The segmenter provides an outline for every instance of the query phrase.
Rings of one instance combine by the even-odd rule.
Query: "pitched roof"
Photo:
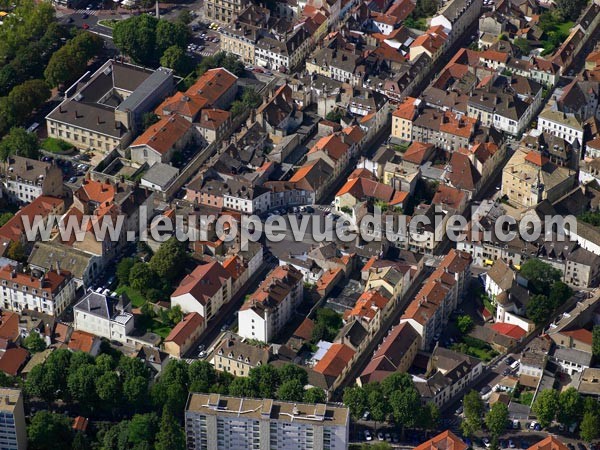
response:
[[[165,154],[174,147],[177,142],[182,139],[187,132],[191,129],[192,123],[177,114],[163,117],[156,124],[152,125],[130,145],[131,147],[142,146],[147,146],[153,149],[161,155]]]
[[[419,165],[423,164],[425,162],[428,155],[434,148],[433,144],[424,143],[416,141],[413,141],[402,156],[403,160]]]
[[[407,97],[403,102],[399,104],[397,108],[392,114],[393,116],[408,120],[413,120],[415,116],[418,109],[419,103],[420,105],[420,100],[412,97]]]
[[[579,329],[563,331],[562,330],[562,334],[570,337],[574,340],[590,345],[592,345],[593,341],[593,335],[591,331],[581,328]]]
[[[204,109],[201,113],[198,122],[198,126],[212,130],[216,130],[232,116],[230,112],[218,109]]]
[[[200,265],[195,268],[193,272],[185,277],[171,296],[171,298],[187,294],[191,294],[196,300],[202,304],[206,304],[231,276],[216,260],[207,264]]]
[[[193,312],[188,314],[174,327],[166,338],[164,342],[173,342],[176,344],[181,346],[184,342],[200,328],[203,326],[204,318],[196,312]]]
[[[7,241],[18,241],[25,231],[24,224],[24,218],[28,217],[30,224],[34,223],[34,218],[37,216],[45,217],[61,205],[64,205],[64,200],[57,198],[46,196],[39,196],[35,200],[18,211],[5,225],[0,228],[0,237]]]
[[[86,431],[89,421],[88,419],[82,416],[77,416],[74,420],[72,427],[74,430],[79,431]]]
[[[12,376],[16,376],[24,365],[29,355],[28,351],[21,347],[9,346],[0,356],[0,371]]]
[[[294,332],[293,335],[294,336],[301,338],[305,340],[310,340],[312,336],[312,332],[314,328],[314,323],[310,318],[305,318],[304,320],[298,327]]]
[[[510,337],[519,340],[527,334],[526,330],[525,330],[518,326],[513,324],[505,323],[496,323],[492,325],[492,329],[499,333]]]
[[[346,345],[339,343],[333,343],[321,360],[315,365],[314,370],[327,376],[338,377],[347,366],[354,356],[356,352]]]
[[[348,152],[349,148],[348,144],[346,144],[338,134],[331,134],[331,135],[320,138],[314,146],[310,149],[308,153],[314,153],[318,151],[323,151],[330,157],[335,161],[340,159]]]
[[[429,440],[417,446],[414,450],[465,450],[469,447],[450,430],[446,430]]]
[[[51,296],[58,293],[65,285],[65,281],[70,278],[70,273],[60,269],[60,273],[55,270],[48,271],[38,278],[32,275],[17,271],[12,266],[8,265],[0,268],[0,280],[5,280],[14,283],[18,283],[20,287],[25,286],[45,292]]]
[[[9,311],[1,311],[0,322],[0,339],[4,339],[8,341],[16,341],[19,337],[19,314]]]
[[[353,308],[344,312],[344,320],[347,320],[352,317],[364,319],[368,321],[372,320],[378,312],[384,309],[389,300],[377,291],[371,290],[363,292],[363,293],[356,302]]]
[[[255,291],[246,300],[240,309],[241,311],[250,309],[254,310],[257,314],[262,315],[265,310],[275,309],[287,296],[303,279],[302,273],[297,269],[290,265],[276,266],[267,276]]]
[[[333,168],[324,160],[319,159],[315,161],[308,162],[297,170],[296,172],[289,181],[296,184],[298,188],[312,191],[316,191],[328,183],[333,173]]]
[[[186,92],[187,95],[198,95],[205,98],[209,104],[214,105],[218,100],[223,95],[236,84],[238,77],[227,70],[223,68],[217,68],[206,71]]]
[[[192,120],[197,116],[200,111],[208,105],[208,101],[206,98],[199,95],[187,95],[181,92],[177,92],[176,94],[166,99],[155,109],[155,113],[159,116],[174,114],[178,114],[182,116],[191,118]]]
[[[432,204],[449,207],[457,211],[463,206],[466,196],[465,192],[464,192],[459,189],[454,188],[445,184],[440,184],[437,189],[435,194],[432,200]]]
[[[537,166],[542,167],[549,162],[549,159],[541,154],[541,153],[534,151],[530,151],[525,157],[525,161],[529,162]]]
[[[529,447],[527,450],[568,450],[568,447],[563,443],[553,436],[548,436],[548,437]]]
[[[459,152],[454,152],[451,157],[450,164],[453,170],[445,175],[454,187],[470,191],[474,191],[476,187],[481,179],[481,176],[467,155]]]
[[[92,351],[94,343],[96,337],[89,333],[79,330],[75,330],[72,334],[68,344],[68,348],[73,351],[82,351],[88,353]]]

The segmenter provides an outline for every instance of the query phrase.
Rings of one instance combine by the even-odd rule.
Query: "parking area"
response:
[[[187,47],[187,54],[194,57],[205,56],[210,56],[216,53],[220,50],[220,38],[217,25],[212,23],[208,24],[199,21],[194,21],[190,26],[192,33],[192,38]]]

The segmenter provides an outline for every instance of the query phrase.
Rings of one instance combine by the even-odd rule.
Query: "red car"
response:
[[[86,23],[85,22],[82,26],[83,29],[85,30],[89,29],[89,25]]]

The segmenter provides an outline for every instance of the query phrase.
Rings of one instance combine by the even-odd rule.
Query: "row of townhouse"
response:
[[[311,18],[310,24],[303,22],[293,23],[284,19],[273,16],[270,10],[257,5],[249,5],[235,16],[234,20],[220,29],[222,50],[237,55],[246,63],[256,65],[275,70],[290,71],[299,66],[314,46],[314,39],[315,25]]]
[[[462,300],[463,295],[470,276],[471,256],[466,253],[452,249],[444,258],[438,267],[430,276],[414,299],[409,305],[401,318],[399,323],[409,323],[418,333],[421,337],[421,349],[430,349],[448,322],[451,314]]]

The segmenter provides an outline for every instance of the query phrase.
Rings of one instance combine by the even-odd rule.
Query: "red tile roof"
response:
[[[518,326],[513,324],[503,323],[496,323],[492,325],[492,329],[497,332],[501,334],[518,340],[525,336],[528,333],[523,329]]]
[[[26,216],[29,220],[29,224],[33,224],[35,216],[47,217],[52,211],[60,208],[65,203],[62,199],[46,196],[40,196],[28,205],[25,206],[16,213],[5,225],[0,228],[0,237],[7,241],[19,241],[25,230],[23,221]]]
[[[401,20],[405,20],[413,11],[417,5],[411,0],[396,0],[389,8],[386,12],[386,14],[394,16]]]
[[[568,450],[568,447],[563,443],[553,436],[548,436],[548,437],[533,445],[526,450]]]
[[[535,151],[531,151],[526,155],[525,159],[526,161],[531,163],[537,166],[542,167],[549,162],[548,158],[541,155],[541,153]]]
[[[181,92],[178,92],[172,96],[166,99],[156,108],[155,113],[159,116],[168,115],[177,113],[185,117],[190,117],[193,121],[200,111],[208,105],[208,100],[202,96],[196,95],[187,95]]]
[[[464,206],[466,194],[460,190],[444,184],[440,184],[432,200],[432,204],[441,205],[445,205],[457,210]]]
[[[188,338],[204,326],[204,318],[196,312],[193,312],[188,314],[174,327],[166,338],[164,342],[173,342],[178,345],[183,345]]]
[[[233,255],[227,259],[223,263],[223,268],[228,272],[231,277],[233,281],[237,280],[244,272],[246,269],[243,262],[242,258],[237,255]]]
[[[24,365],[29,355],[28,351],[20,347],[11,346],[4,351],[0,356],[0,371],[12,376],[16,376]]]
[[[591,331],[584,329],[575,329],[577,330],[562,331],[562,335],[563,334],[570,337],[574,340],[576,340],[589,345],[592,345],[593,341],[593,335]]]
[[[408,120],[413,120],[417,112],[417,99],[412,97],[407,97],[402,103],[398,105],[397,109],[393,112],[393,116]]]
[[[181,282],[171,297],[176,297],[187,294],[190,294],[203,305],[214,296],[227,280],[231,278],[230,274],[223,268],[219,262],[215,261],[207,264],[197,266],[192,273],[186,276]]]
[[[314,327],[314,323],[310,318],[305,318],[298,328],[294,332],[292,335],[307,341],[312,338],[312,334]]]
[[[86,418],[82,416],[77,416],[74,420],[74,422],[72,428],[77,431],[81,431],[83,432],[87,430],[89,420]]]
[[[192,123],[182,117],[176,114],[174,115],[166,116],[159,120],[156,124],[152,125],[130,145],[131,147],[142,146],[147,146],[153,149],[161,155],[165,154],[174,147],[177,142],[182,139],[185,135],[192,127]]]
[[[76,330],[72,334],[68,344],[68,348],[73,351],[82,351],[88,353],[92,351],[93,347],[96,337],[93,335],[84,331]]]
[[[411,143],[411,144],[403,155],[403,160],[419,165],[423,164],[426,160],[427,157],[434,148],[435,147],[431,144],[415,141]]]
[[[336,134],[331,135],[320,138],[315,145],[310,149],[309,154],[314,153],[319,151],[323,151],[335,161],[337,161],[343,157],[349,150],[349,146],[342,140],[340,136]]]
[[[414,450],[466,450],[468,447],[462,440],[449,430],[448,430],[441,433],[429,440],[417,446]]]
[[[230,112],[218,109],[204,109],[201,113],[198,122],[200,127],[209,129],[213,130],[217,130],[223,124],[228,121],[231,115]]]
[[[0,268],[0,280],[5,280],[11,283],[17,283],[21,286],[26,286],[40,291],[44,291],[51,295],[57,294],[64,286],[64,282],[70,277],[70,273],[61,269],[59,274],[54,270],[47,271],[40,279],[29,274],[14,270],[14,268],[8,265]]]
[[[228,90],[234,87],[237,81],[237,77],[226,69],[222,68],[209,69],[185,92],[189,95],[198,95],[206,98],[210,105],[214,105],[220,97],[224,95]]]
[[[348,365],[354,356],[356,352],[346,345],[339,343],[333,343],[321,360],[315,365],[314,370],[317,372],[327,376],[338,377]]]
[[[19,337],[19,316],[17,313],[9,311],[2,311],[0,321],[0,339],[6,339],[4,340],[15,342]]]
[[[358,299],[352,309],[344,312],[344,320],[347,320],[351,317],[362,318],[368,321],[372,320],[374,318],[378,311],[384,309],[389,300],[377,291],[370,290],[364,292]]]

